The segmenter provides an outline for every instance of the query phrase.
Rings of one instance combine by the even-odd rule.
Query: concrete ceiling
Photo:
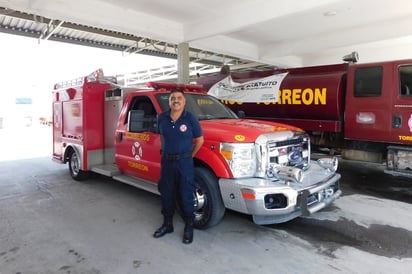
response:
[[[176,44],[187,41],[192,48],[234,56],[248,60],[283,67],[307,66],[341,62],[342,56],[354,51],[358,51],[361,62],[408,58],[412,58],[412,0],[286,0],[171,0],[74,0],[67,1],[57,0],[0,0],[0,7],[26,12],[52,19],[105,29]]]

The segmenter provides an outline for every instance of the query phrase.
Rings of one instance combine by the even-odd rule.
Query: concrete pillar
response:
[[[189,44],[185,42],[183,43],[178,44],[178,83],[181,84],[189,84],[190,80],[189,71],[189,65],[190,61],[189,54]]]

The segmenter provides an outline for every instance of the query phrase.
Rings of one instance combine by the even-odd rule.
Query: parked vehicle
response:
[[[217,224],[223,216],[226,208],[251,215],[256,224],[270,224],[284,222],[300,216],[307,216],[331,204],[341,193],[339,186],[340,175],[336,171],[338,163],[336,158],[332,157],[323,158],[316,161],[311,160],[309,136],[299,128],[279,123],[259,121],[248,119],[239,119],[234,113],[215,98],[204,93],[203,87],[187,85],[148,83],[148,89],[121,88],[114,83],[112,78],[103,76],[103,71],[99,70],[89,76],[57,84],[53,92],[53,160],[62,163],[68,163],[70,173],[74,180],[85,180],[91,172],[99,173],[124,183],[158,194],[157,185],[160,176],[161,144],[160,137],[156,129],[156,115],[169,108],[168,100],[171,89],[179,88],[185,91],[187,109],[192,112],[199,118],[204,135],[204,144],[194,159],[197,190],[193,195],[195,207],[195,228],[206,228]]]
[[[276,89],[271,89],[278,101],[266,102],[244,102],[224,99],[220,100],[235,111],[243,111],[248,118],[280,122],[296,126],[305,130],[311,135],[311,144],[321,148],[328,148],[330,153],[340,153],[344,159],[357,160],[378,163],[386,162],[387,166],[386,173],[408,177],[412,177],[412,60],[393,61],[357,64],[353,62],[320,66],[237,73],[233,72],[228,75],[205,76],[198,79],[198,83],[203,85],[208,90],[216,90],[229,75],[237,86],[237,90],[244,90],[271,76],[284,75]]]

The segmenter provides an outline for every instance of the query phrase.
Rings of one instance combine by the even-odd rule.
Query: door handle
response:
[[[401,128],[402,126],[402,116],[400,115],[394,115],[392,121],[392,127],[395,128]]]
[[[123,139],[123,132],[118,132],[117,137],[119,143],[121,143]]]

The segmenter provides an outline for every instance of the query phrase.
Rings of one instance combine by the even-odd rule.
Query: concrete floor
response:
[[[2,159],[0,157],[0,274],[22,273],[186,273],[409,273],[412,268],[412,201],[411,197],[412,189],[403,179],[384,177],[385,181],[400,182],[405,199],[374,194],[367,188],[368,193],[358,188],[348,188],[352,183],[382,176],[375,170],[370,174],[350,172],[343,174],[343,184],[347,186],[346,193],[331,207],[316,214],[311,218],[301,218],[283,225],[271,226],[256,226],[248,216],[228,211],[220,225],[206,230],[195,230],[195,240],[190,246],[181,243],[183,224],[179,217],[175,219],[175,232],[159,239],[152,238],[153,231],[161,224],[160,200],[157,196],[97,175],[85,182],[78,182],[71,179],[66,165],[57,164],[50,159],[48,146],[51,140],[41,134],[49,132],[47,128],[37,135],[40,148],[37,153],[24,151],[25,159],[8,159],[3,152],[12,148],[4,144],[5,135],[0,131]],[[25,143],[26,150],[31,144]]]

